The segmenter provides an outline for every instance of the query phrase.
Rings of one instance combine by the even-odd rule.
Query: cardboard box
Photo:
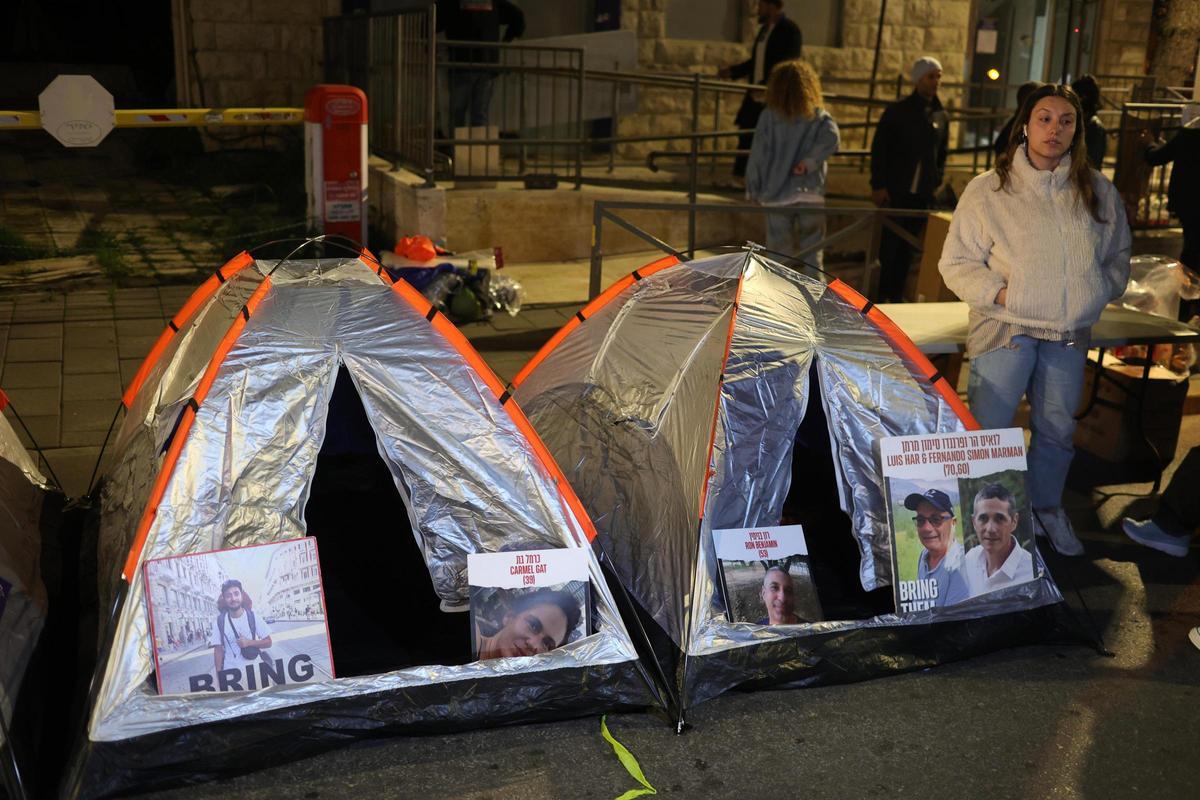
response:
[[[917,302],[935,302],[954,301],[958,299],[945,285],[938,270],[938,264],[949,229],[951,218],[951,212],[938,211],[929,214],[923,238],[923,246],[915,283],[905,294],[908,298]]]
[[[471,140],[499,140],[499,128],[495,126],[479,126],[477,127],[457,127],[454,133],[455,143],[453,153],[455,176],[486,176],[498,174],[502,171],[500,145],[471,144]],[[473,182],[471,187],[484,188],[495,185]]]
[[[1108,462],[1150,462],[1169,463],[1174,456],[1178,442],[1181,421],[1189,382],[1160,367],[1152,368],[1141,407],[1141,426],[1145,439],[1139,432],[1138,394],[1143,367],[1123,365],[1106,356],[1094,405],[1088,414],[1078,422],[1074,438],[1076,447]],[[1083,398],[1086,407],[1099,371],[1089,366]],[[1153,450],[1147,445],[1146,438],[1153,445]]]

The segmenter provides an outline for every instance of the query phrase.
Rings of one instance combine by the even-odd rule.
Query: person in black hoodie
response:
[[[1043,85],[1042,81],[1029,81],[1022,84],[1017,90],[1017,107],[996,136],[993,142],[993,148],[997,157],[1006,151],[1013,126],[1025,101],[1031,93]]]
[[[1101,90],[1094,76],[1090,74],[1083,74],[1070,85],[1079,97],[1084,115],[1085,136],[1084,140],[1089,163],[1096,171],[1101,171],[1107,151],[1107,132],[1097,115],[1101,105]]]
[[[937,95],[942,75],[941,63],[931,57],[921,57],[913,64],[911,75],[915,88],[910,96],[888,105],[878,121],[871,147],[871,199],[876,206],[906,209],[924,209],[932,207],[936,190],[942,182],[948,147],[948,117]],[[879,295],[883,301],[896,302],[901,300],[913,250],[905,241],[885,227],[880,244],[881,273]],[[919,238],[924,226],[924,218],[908,217],[896,219],[896,223]]]
[[[752,85],[765,85],[775,65],[784,61],[800,58],[802,49],[802,32],[796,23],[785,16],[783,10],[783,0],[760,0],[758,4],[758,20],[761,26],[756,37],[751,57],[743,62],[719,69],[718,77],[728,80],[740,80],[746,77]],[[765,96],[762,90],[748,89],[735,118],[735,123],[739,129],[752,131],[738,135],[739,150],[750,150],[753,142],[753,131],[765,106]],[[734,176],[744,177],[748,155],[740,155],[735,159]]]
[[[1192,270],[1200,272],[1200,103],[1193,103],[1185,109],[1184,117],[1185,123],[1169,141],[1150,142],[1148,130],[1142,133],[1145,159],[1150,165],[1157,166],[1173,163],[1167,195],[1167,209],[1180,220],[1183,232],[1183,246],[1179,260]],[[1200,301],[1181,301],[1180,318],[1187,321],[1192,315],[1200,314]]]
[[[504,28],[504,42],[510,42],[524,34],[525,25],[524,15],[520,8],[509,0],[437,0],[437,32],[444,32],[449,41],[470,41],[494,43],[500,41],[500,28]],[[498,73],[496,69],[474,69],[454,65],[449,72],[451,120],[454,127],[487,125],[494,81]],[[500,60],[497,48],[450,47],[446,53],[450,62],[461,64],[498,64]]]

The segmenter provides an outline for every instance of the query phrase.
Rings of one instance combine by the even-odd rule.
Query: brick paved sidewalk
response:
[[[0,297],[0,386],[12,401],[5,413],[26,446],[32,448],[31,440],[13,414],[21,418],[70,497],[84,494],[105,436],[119,407],[121,394],[167,323],[196,288],[192,285],[121,289],[111,293],[102,290],[48,291]],[[512,378],[546,339],[575,313],[580,303],[528,308],[515,317],[497,313],[490,321],[463,325],[464,333],[477,344],[483,356],[504,381]]]

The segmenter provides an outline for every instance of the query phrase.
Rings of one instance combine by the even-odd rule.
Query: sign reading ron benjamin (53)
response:
[[[60,75],[53,80],[39,96],[39,109],[42,127],[66,147],[91,147],[103,140],[113,128],[115,123],[115,108],[112,95],[92,77],[87,75]]]

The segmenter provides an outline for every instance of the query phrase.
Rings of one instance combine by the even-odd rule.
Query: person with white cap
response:
[[[871,178],[872,200],[876,206],[909,209],[927,209],[933,205],[935,190],[941,185],[947,156],[948,140],[948,117],[937,95],[943,69],[937,59],[927,56],[916,59],[910,72],[915,89],[909,96],[888,106],[877,123],[871,149]],[[881,277],[879,295],[885,301],[901,301],[912,253],[911,246],[885,227],[880,245]],[[924,218],[907,217],[894,221],[919,239],[924,226]]]

